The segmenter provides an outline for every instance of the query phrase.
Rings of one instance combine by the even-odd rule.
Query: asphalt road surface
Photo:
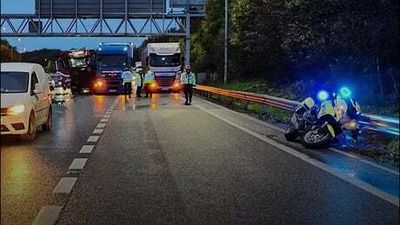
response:
[[[358,157],[326,149],[316,150],[306,150],[298,144],[285,142],[282,132],[278,129],[249,117],[226,109],[195,97],[192,106],[184,106],[180,94],[159,94],[150,99],[126,99],[122,96],[78,96],[61,106],[53,105],[54,119],[53,130],[49,132],[39,132],[36,140],[30,144],[11,137],[1,137],[1,224],[155,224],[378,224],[399,224],[399,171],[387,169]]]

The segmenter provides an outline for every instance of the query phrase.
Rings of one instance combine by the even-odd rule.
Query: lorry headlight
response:
[[[16,115],[24,112],[25,110],[25,106],[22,104],[18,105],[16,105],[9,108],[8,107],[7,113],[11,115]]]
[[[175,81],[173,84],[173,88],[177,89],[181,87],[181,84],[179,82]]]
[[[102,87],[103,85],[103,81],[99,80],[97,80],[94,85],[96,86],[94,87]]]

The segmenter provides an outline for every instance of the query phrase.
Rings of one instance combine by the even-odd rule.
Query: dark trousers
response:
[[[132,87],[131,82],[127,82],[129,83],[124,83],[124,90],[125,96],[127,95],[131,96]]]
[[[136,86],[136,95],[137,97],[141,97],[142,86]]]
[[[147,98],[150,94],[150,97],[152,97],[152,92],[151,92],[149,87],[150,85],[151,84],[146,84],[145,83],[144,88],[146,95]]]
[[[191,103],[192,101],[193,89],[193,85],[191,84],[184,84],[183,89],[185,97],[185,103]]]

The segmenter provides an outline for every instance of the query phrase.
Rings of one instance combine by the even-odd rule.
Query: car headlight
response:
[[[24,112],[25,110],[25,106],[22,104],[18,105],[16,105],[9,108],[8,107],[7,113],[12,115],[16,115]]]

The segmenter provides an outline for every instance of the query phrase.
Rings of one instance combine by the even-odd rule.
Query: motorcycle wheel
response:
[[[288,127],[285,131],[285,137],[287,141],[294,141],[298,136],[298,131],[296,129],[295,130],[293,126]]]
[[[324,146],[328,144],[331,140],[331,136],[328,130],[326,127],[314,126],[311,130],[308,131],[302,136],[301,140],[303,145],[308,148],[315,148]]]

